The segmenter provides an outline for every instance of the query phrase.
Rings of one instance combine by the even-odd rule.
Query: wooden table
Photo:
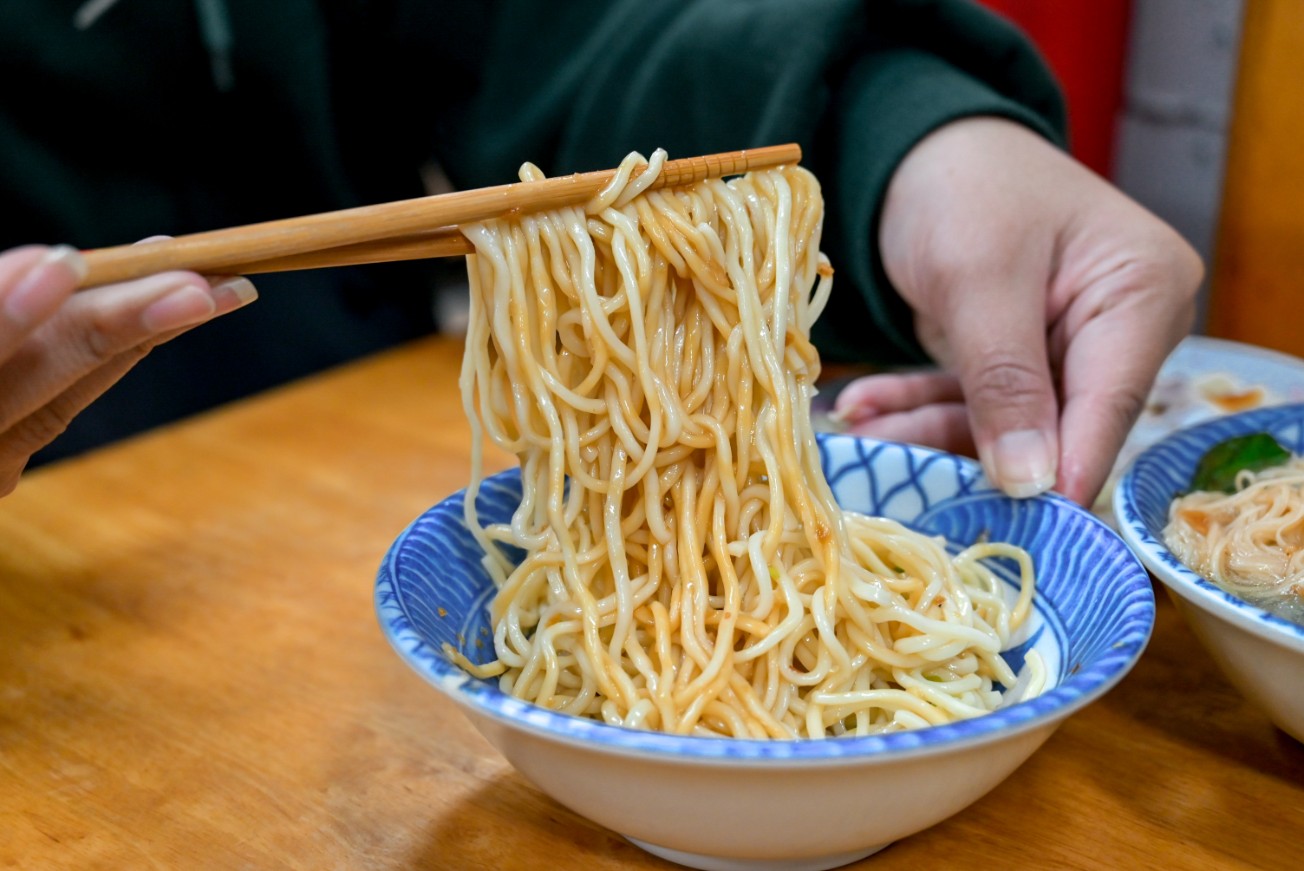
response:
[[[373,577],[387,546],[410,520],[467,479],[469,438],[455,390],[460,345],[433,338],[30,475],[0,505],[0,867],[29,869],[268,868],[283,869],[672,868],[546,798],[507,766],[456,711],[391,653],[371,608]],[[1072,719],[1015,775],[971,809],[862,863],[863,868],[1298,868],[1304,823],[1304,747],[1277,731],[1231,689],[1162,597],[1155,635],[1141,662],[1117,689]]]

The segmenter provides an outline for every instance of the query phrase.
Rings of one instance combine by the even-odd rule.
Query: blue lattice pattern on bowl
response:
[[[1260,432],[1271,433],[1287,450],[1304,455],[1304,404],[1288,404],[1263,408],[1214,419],[1173,433],[1139,454],[1122,477],[1114,495],[1116,521],[1131,545],[1164,582],[1211,608],[1216,608],[1221,616],[1256,634],[1269,633],[1278,640],[1304,653],[1304,626],[1290,622],[1230,594],[1183,565],[1162,542],[1171,502],[1189,487],[1200,458],[1216,444],[1232,437]]]
[[[1055,495],[1015,501],[994,490],[971,460],[913,446],[840,435],[820,435],[821,461],[836,498],[844,509],[893,518],[961,547],[983,538],[1014,543],[1031,552],[1038,570],[1035,625],[1008,656],[1017,669],[1027,648],[1034,645],[1048,661],[1054,686],[1040,696],[971,720],[909,732],[827,741],[758,741],[678,736],[626,729],[550,711],[500,693],[495,682],[473,679],[444,655],[442,645],[448,642],[477,663],[494,658],[486,609],[493,587],[480,562],[481,550],[462,520],[464,491],[452,495],[417,518],[394,542],[379,571],[374,598],[381,626],[394,648],[420,675],[459,702],[494,717],[569,740],[606,746],[619,752],[710,759],[834,760],[886,753],[917,753],[969,742],[980,743],[1016,731],[1044,726],[1099,697],[1123,677],[1145,648],[1154,619],[1153,591],[1147,574],[1116,534],[1094,515]],[[520,499],[519,473],[510,470],[487,479],[476,503],[483,522],[507,521]],[[998,569],[1008,583],[1014,583],[1013,569]]]

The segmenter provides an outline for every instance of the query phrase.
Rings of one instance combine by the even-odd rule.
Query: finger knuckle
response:
[[[53,403],[42,408],[15,424],[6,435],[12,448],[27,457],[44,447],[66,431],[70,424],[74,415],[63,410],[60,403]]]
[[[113,382],[102,382],[94,385],[80,382],[39,409],[13,424],[4,434],[3,454],[20,456],[19,472],[32,454],[49,444],[65,432],[79,412]],[[154,346],[154,342],[139,343],[111,356],[106,371],[113,375],[114,380],[146,356]],[[0,458],[0,476],[4,475],[5,461]]]
[[[162,342],[157,339],[151,339],[144,342],[138,343],[114,355],[114,362],[124,364],[128,368],[137,364]]]
[[[924,259],[920,269],[922,281],[928,286],[949,287],[981,285],[1000,279],[1007,274],[1019,256],[1019,252],[1006,248],[1001,244],[984,240],[984,244],[962,245],[936,245]]]
[[[1003,355],[983,360],[972,372],[966,387],[966,399],[971,403],[987,407],[1031,405],[1040,403],[1047,388],[1047,374],[1045,370],[1028,360],[1009,355]]]
[[[1129,284],[1134,287],[1149,289],[1171,295],[1184,300],[1194,300],[1205,275],[1205,266],[1202,258],[1192,245],[1176,231],[1165,225],[1158,228],[1142,249],[1127,265],[1133,279]]]
[[[1160,318],[1154,326],[1174,329],[1184,333],[1193,323],[1199,287],[1204,275],[1203,262],[1193,248],[1174,232],[1168,231],[1163,245],[1145,244],[1114,264],[1106,278],[1096,283],[1082,298],[1075,312],[1084,320],[1089,320],[1107,311],[1126,308],[1147,312],[1146,319]]]
[[[1101,422],[1113,429],[1112,435],[1121,440],[1132,427],[1148,399],[1148,392],[1143,385],[1118,383],[1109,393],[1103,396],[1099,414]]]
[[[122,350],[113,321],[105,313],[94,311],[88,313],[75,335],[75,339],[86,356],[97,361],[105,361],[117,355]]]

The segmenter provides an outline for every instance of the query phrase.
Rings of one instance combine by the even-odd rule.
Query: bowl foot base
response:
[[[864,858],[889,845],[884,843],[871,848],[815,858],[795,860],[738,859],[685,852],[655,845],[625,835],[627,840],[646,851],[671,862],[701,871],[824,871],[846,865]]]

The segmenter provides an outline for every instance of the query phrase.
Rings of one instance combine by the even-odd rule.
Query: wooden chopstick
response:
[[[407,260],[462,256],[473,253],[474,249],[470,241],[455,227],[445,227],[434,231],[352,244],[231,265],[225,272],[230,274],[251,275],[285,271],[380,263]]]
[[[470,253],[469,244],[455,226],[494,218],[513,212],[527,212],[583,203],[600,191],[617,172],[612,169],[470,190],[204,232],[155,241],[84,251],[88,272],[81,284],[83,288],[135,278],[172,269],[186,269],[212,274],[242,274]],[[801,161],[800,146],[787,144],[667,161],[652,188],[672,187]]]

